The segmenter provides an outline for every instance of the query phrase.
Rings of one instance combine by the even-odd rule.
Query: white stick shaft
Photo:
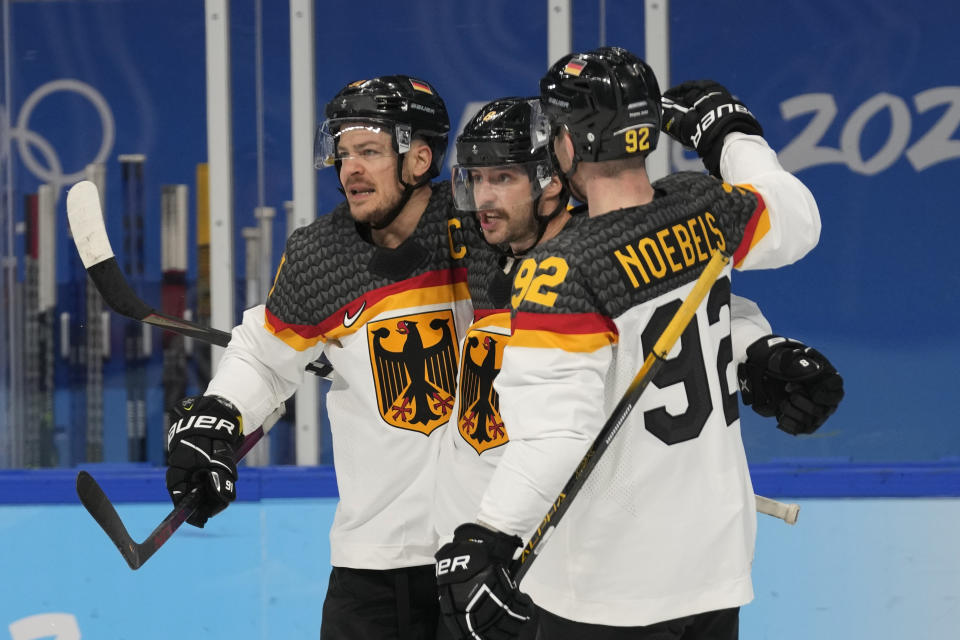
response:
[[[800,507],[798,504],[792,503],[787,504],[758,495],[756,495],[756,508],[757,512],[773,516],[783,520],[790,525],[796,524]]]

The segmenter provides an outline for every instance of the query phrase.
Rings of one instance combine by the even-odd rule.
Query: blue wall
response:
[[[960,3],[939,0],[923,11],[891,0],[853,0],[840,7],[830,0],[744,1],[735,6],[701,1],[672,3],[670,26],[672,79],[713,77],[728,85],[758,116],[784,164],[808,184],[820,203],[824,231],[820,245],[799,264],[775,272],[749,273],[736,278],[734,289],[759,301],[777,331],[818,345],[846,376],[848,397],[830,423],[813,438],[789,439],[750,414],[744,419],[748,454],[757,462],[793,457],[870,462],[933,462],[960,454],[960,430],[951,407],[960,366],[960,334],[953,328],[960,316],[960,272],[953,258],[956,183],[960,162],[960,52],[952,33],[960,22]],[[195,165],[205,160],[203,11],[195,0],[12,3],[11,111],[16,139],[37,135],[55,151],[61,176],[83,169],[105,141],[99,117],[91,103],[74,91],[54,92],[36,104],[23,126],[18,124],[28,97],[49,82],[69,77],[102,94],[115,122],[115,140],[108,154],[107,228],[115,239],[121,235],[118,153],[146,153],[147,229],[158,228],[160,185],[177,182],[193,186]],[[543,2],[446,3],[418,0],[407,3],[324,3],[317,6],[317,56],[318,106],[349,80],[402,71],[432,80],[445,98],[455,126],[479,103],[501,95],[534,93],[546,65],[546,14]],[[290,196],[289,56],[287,4],[264,3],[266,203],[279,209]],[[251,224],[256,198],[253,0],[231,2],[237,228]],[[606,1],[605,41],[643,52],[643,15],[636,2]],[[599,3],[574,3],[574,47],[586,50],[599,44]],[[62,308],[70,307],[69,287],[83,277],[63,222],[58,253]],[[82,453],[82,405],[63,396],[57,406],[57,428]],[[123,459],[124,449],[109,437],[124,432],[122,400],[107,410],[108,459]],[[147,243],[145,296],[158,302],[159,246]],[[33,191],[41,176],[14,150],[15,181],[19,194]],[[333,174],[321,171],[318,189],[320,211],[329,210],[339,199]],[[149,429],[161,430],[158,405],[152,400]],[[674,154],[674,168],[699,166],[682,154]],[[159,367],[148,370],[147,388],[159,385]],[[236,270],[243,272],[243,253],[238,232]],[[280,255],[283,233],[275,233],[274,257]],[[32,153],[41,161],[45,156],[35,142]],[[64,454],[61,465],[77,462]]]
[[[960,48],[954,43],[960,3],[938,0],[918,8],[891,0],[800,0],[723,2],[672,2],[671,67],[674,81],[711,76],[729,86],[756,113],[783,162],[811,188],[820,205],[825,230],[819,247],[795,267],[737,277],[734,290],[758,300],[777,331],[808,341],[826,353],[845,376],[848,396],[830,422],[811,438],[791,439],[751,414],[744,416],[744,434],[759,493],[802,497],[801,522],[794,529],[762,516],[754,574],[758,600],[743,611],[744,638],[956,638],[955,615],[960,598],[960,562],[954,542],[960,521],[960,428],[954,407],[960,363],[960,272],[954,260],[957,180],[960,168]],[[51,494],[21,488],[27,477],[6,476],[0,485],[0,638],[126,638],[316,638],[329,565],[327,535],[335,501],[309,488],[322,481],[289,470],[262,482],[245,475],[239,502],[201,531],[185,527],[139,572],[131,572],[61,480],[51,480]],[[27,98],[50,82],[69,78],[102,95],[116,129],[108,152],[107,231],[121,237],[119,153],[146,153],[147,228],[158,229],[160,186],[171,182],[194,186],[195,165],[205,160],[203,5],[195,0],[121,0],[114,2],[12,2],[9,112],[14,142],[30,137],[36,164],[13,147],[15,203],[41,181],[69,175],[93,160],[106,138],[96,108],[74,90],[49,94],[21,124]],[[439,87],[456,126],[473,103],[508,94],[532,94],[546,66],[546,15],[542,2],[449,3],[416,0],[406,3],[317,3],[318,104],[348,81],[398,71],[422,76]],[[290,197],[289,61],[286,2],[264,2],[266,204],[278,208]],[[232,1],[236,228],[252,224],[256,195],[252,0]],[[69,468],[83,450],[82,389],[69,387],[70,373],[61,369],[56,421]],[[164,499],[157,469],[94,472],[114,500]],[[643,52],[643,18],[637,2],[606,0],[606,41]],[[83,275],[68,236],[61,194],[58,274],[63,312]],[[576,2],[573,47],[586,50],[599,44],[599,3]],[[143,538],[166,512],[168,505],[128,503],[119,508],[135,537]],[[146,245],[146,297],[159,303],[159,245]],[[322,173],[317,187],[321,212],[339,200],[333,175]],[[108,412],[107,434],[125,435],[123,400]],[[237,271],[242,274],[244,254],[237,235]],[[149,429],[162,430],[155,403]],[[679,153],[674,168],[697,166]],[[147,386],[159,386],[159,370],[153,369]],[[109,442],[122,460],[124,443]]]

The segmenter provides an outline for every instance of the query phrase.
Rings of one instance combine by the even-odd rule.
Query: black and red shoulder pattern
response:
[[[513,306],[517,312],[578,314],[597,313],[609,318],[615,318],[630,308],[694,280],[698,277],[715,248],[733,253],[744,238],[744,231],[758,208],[758,196],[748,190],[728,185],[703,174],[679,172],[655,183],[656,197],[650,204],[615,211],[593,218],[587,218],[531,252],[514,281]]]
[[[456,271],[448,239],[448,223],[453,209],[449,183],[434,183],[428,205],[415,231],[400,247],[390,250],[365,241],[345,202],[307,226],[296,230],[288,240],[275,282],[267,301],[267,319],[276,327],[301,327],[326,328],[354,324],[358,308],[370,309],[379,299],[411,286],[434,286],[466,279],[465,270]]]

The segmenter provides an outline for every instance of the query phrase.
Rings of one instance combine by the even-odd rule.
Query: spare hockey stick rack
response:
[[[623,424],[645,389],[663,364],[674,345],[686,328],[699,306],[730,259],[729,255],[716,250],[695,284],[657,341],[638,372],[571,476],[514,563],[511,573],[515,582],[520,582],[538,556],[541,546],[552,533]],[[757,510],[779,517],[791,524],[796,523],[797,505],[787,505],[757,496]]]

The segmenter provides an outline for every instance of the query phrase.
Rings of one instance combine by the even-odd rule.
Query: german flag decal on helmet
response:
[[[410,81],[412,88],[418,91],[432,95],[435,93],[430,86],[425,82],[421,81],[411,78]]]
[[[468,335],[465,345],[460,383],[460,399],[458,415],[458,430],[462,438],[480,454],[487,450],[506,443],[508,438],[499,410],[499,397],[493,387],[493,382],[501,368],[504,344],[507,340],[507,336],[483,331],[471,331]]]
[[[366,324],[371,360],[376,386],[379,412],[386,422],[395,427],[416,431],[429,435],[433,430],[449,421],[453,408],[458,364],[453,315],[449,309],[433,312],[408,315]]]
[[[563,70],[563,72],[569,75],[576,76],[580,76],[581,73],[586,65],[585,61],[577,59],[571,59],[566,65]]]

